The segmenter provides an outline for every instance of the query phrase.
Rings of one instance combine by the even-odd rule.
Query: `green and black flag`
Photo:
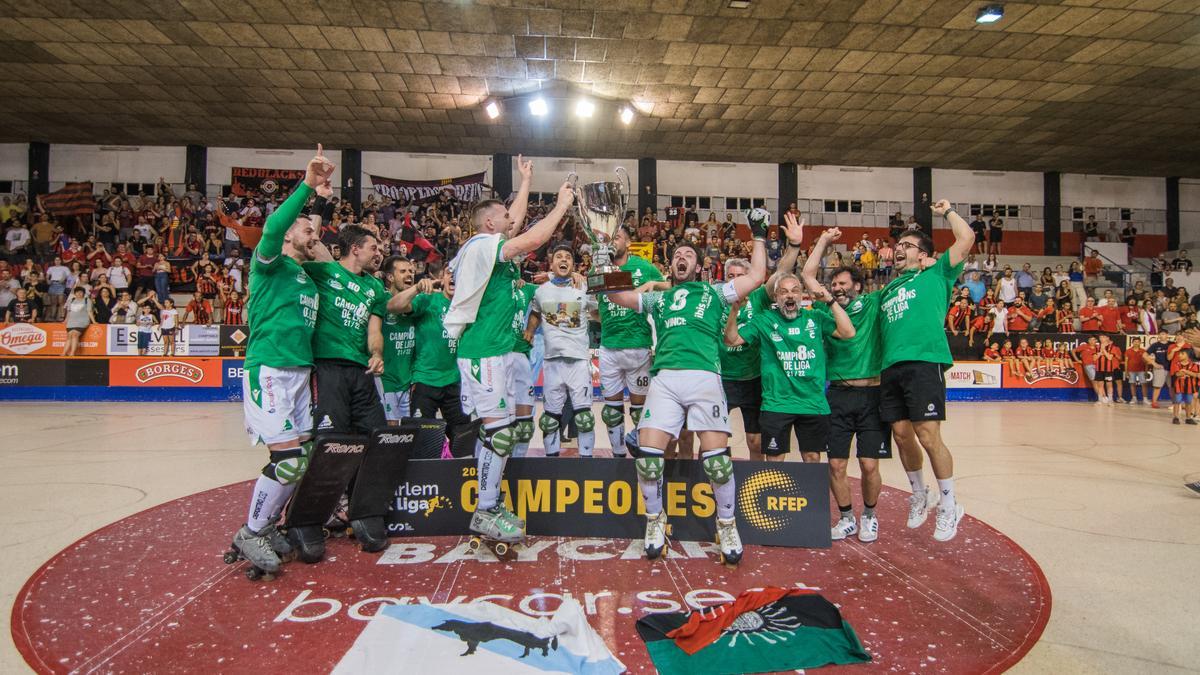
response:
[[[636,622],[639,636],[644,640],[654,665],[661,674],[720,675],[796,670],[826,665],[868,662],[870,658],[851,627],[833,604],[814,592],[800,589],[768,588],[760,591],[744,592],[733,602],[690,613],[650,614]]]

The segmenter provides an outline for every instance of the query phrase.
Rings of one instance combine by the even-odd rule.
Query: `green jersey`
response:
[[[283,238],[313,191],[306,183],[300,183],[292,194],[266,220],[262,237],[251,259],[249,282],[252,289],[246,304],[248,328],[250,333],[245,362],[246,367],[268,366],[278,368],[311,366],[313,361],[312,338],[318,315],[318,289],[298,262],[282,253]]]
[[[826,344],[827,356],[826,370],[829,380],[836,381],[874,378],[880,375],[882,368],[882,346],[879,335],[880,290],[871,293],[860,295],[849,303],[844,309],[856,331],[852,339],[832,339]],[[830,308],[819,302],[816,309],[832,316]]]
[[[825,394],[826,374],[826,358],[825,343],[835,330],[835,322],[830,314],[811,310],[801,310],[795,319],[788,321],[778,310],[766,310],[738,329],[739,334],[749,345],[757,347],[761,358],[763,391],[762,410],[781,413],[815,415],[831,414]]]
[[[410,316],[415,325],[417,346],[412,381],[432,387],[444,387],[458,382],[460,378],[456,357],[458,340],[451,338],[443,326],[444,318],[452,302],[441,292],[437,293],[417,295],[413,300]]]
[[[742,381],[760,377],[761,372],[759,351],[747,345],[740,345],[736,347],[726,347],[723,338],[720,342],[721,352],[721,370],[723,379]],[[772,304],[765,287],[761,286],[748,295],[739,312],[737,320],[739,328],[767,309]],[[722,313],[722,328],[728,318],[731,307],[727,304]]]
[[[500,259],[504,240],[498,238],[496,260],[480,301],[475,321],[466,327],[459,341],[458,358],[478,359],[503,355],[513,351],[514,340],[512,324],[517,311],[514,284],[518,277],[516,265]],[[469,242],[465,245],[482,245],[482,242]]]
[[[944,252],[931,267],[920,271],[905,271],[882,289],[880,322],[883,358],[882,367],[886,368],[898,362],[915,361],[938,363],[948,366],[953,363],[944,328],[946,309],[950,304],[954,284],[963,269],[963,261],[954,266],[950,265],[948,252]]]
[[[368,346],[368,328],[370,316],[386,317],[386,304],[390,298],[382,283],[374,277],[366,274],[354,274],[337,262],[310,262],[304,264],[304,269],[316,285],[321,297],[313,339],[313,358],[350,361],[366,367],[369,361]]]
[[[384,341],[384,372],[381,378],[384,390],[387,393],[407,391],[411,386],[413,379],[413,365],[415,345],[415,328],[413,318],[408,315],[389,314],[384,317],[382,330]]]
[[[599,294],[598,300],[601,323],[600,345],[609,349],[651,348],[652,344],[652,336],[649,322],[641,315],[629,309],[611,302],[606,294]],[[663,277],[657,268],[643,258],[630,254],[626,262],[618,268],[631,273],[634,288],[651,281],[662,281]]]
[[[526,284],[519,288],[514,284],[513,291],[515,310],[511,327],[514,334],[514,340],[512,351],[529,355],[533,345],[524,339],[524,335],[528,322],[532,301],[538,286],[531,284]]]
[[[644,293],[640,297],[641,311],[650,315],[654,321],[658,342],[651,372],[655,374],[661,370],[700,370],[721,373],[719,344],[723,341],[724,325],[721,318],[729,303],[726,293],[732,286],[715,287],[706,282],[695,281],[681,284],[665,292]]]

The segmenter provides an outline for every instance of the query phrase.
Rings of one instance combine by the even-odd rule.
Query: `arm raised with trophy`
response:
[[[502,249],[502,256],[504,260],[512,260],[522,257],[544,245],[552,236],[573,202],[574,194],[569,184],[565,183],[559,188],[557,201],[553,209],[541,220],[519,235],[505,242]]]

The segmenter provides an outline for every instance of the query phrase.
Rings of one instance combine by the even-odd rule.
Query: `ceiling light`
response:
[[[626,106],[621,109],[620,114],[620,118],[623,123],[627,125],[633,121],[634,115],[634,111],[630,107]]]
[[[997,22],[1003,18],[1004,13],[1004,9],[1002,5],[997,4],[995,5],[989,5],[982,8],[978,12],[976,18],[976,22],[980,24],[989,24]]]
[[[744,9],[749,8],[750,4],[750,0],[730,0],[727,7],[734,9]]]
[[[541,98],[537,98],[530,101],[529,104],[530,113],[535,116],[545,116],[548,112],[548,106],[545,100]]]
[[[575,114],[580,117],[586,118],[590,118],[593,114],[595,110],[595,104],[589,100],[586,99],[582,99],[577,102],[575,109]]]
[[[486,105],[485,109],[486,113],[490,119],[496,119],[500,114],[500,109],[498,103],[493,100]]]

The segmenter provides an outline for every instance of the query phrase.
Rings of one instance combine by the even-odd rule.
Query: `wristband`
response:
[[[954,208],[948,208],[943,214],[943,219],[947,219],[949,214],[953,212],[956,212]]]

